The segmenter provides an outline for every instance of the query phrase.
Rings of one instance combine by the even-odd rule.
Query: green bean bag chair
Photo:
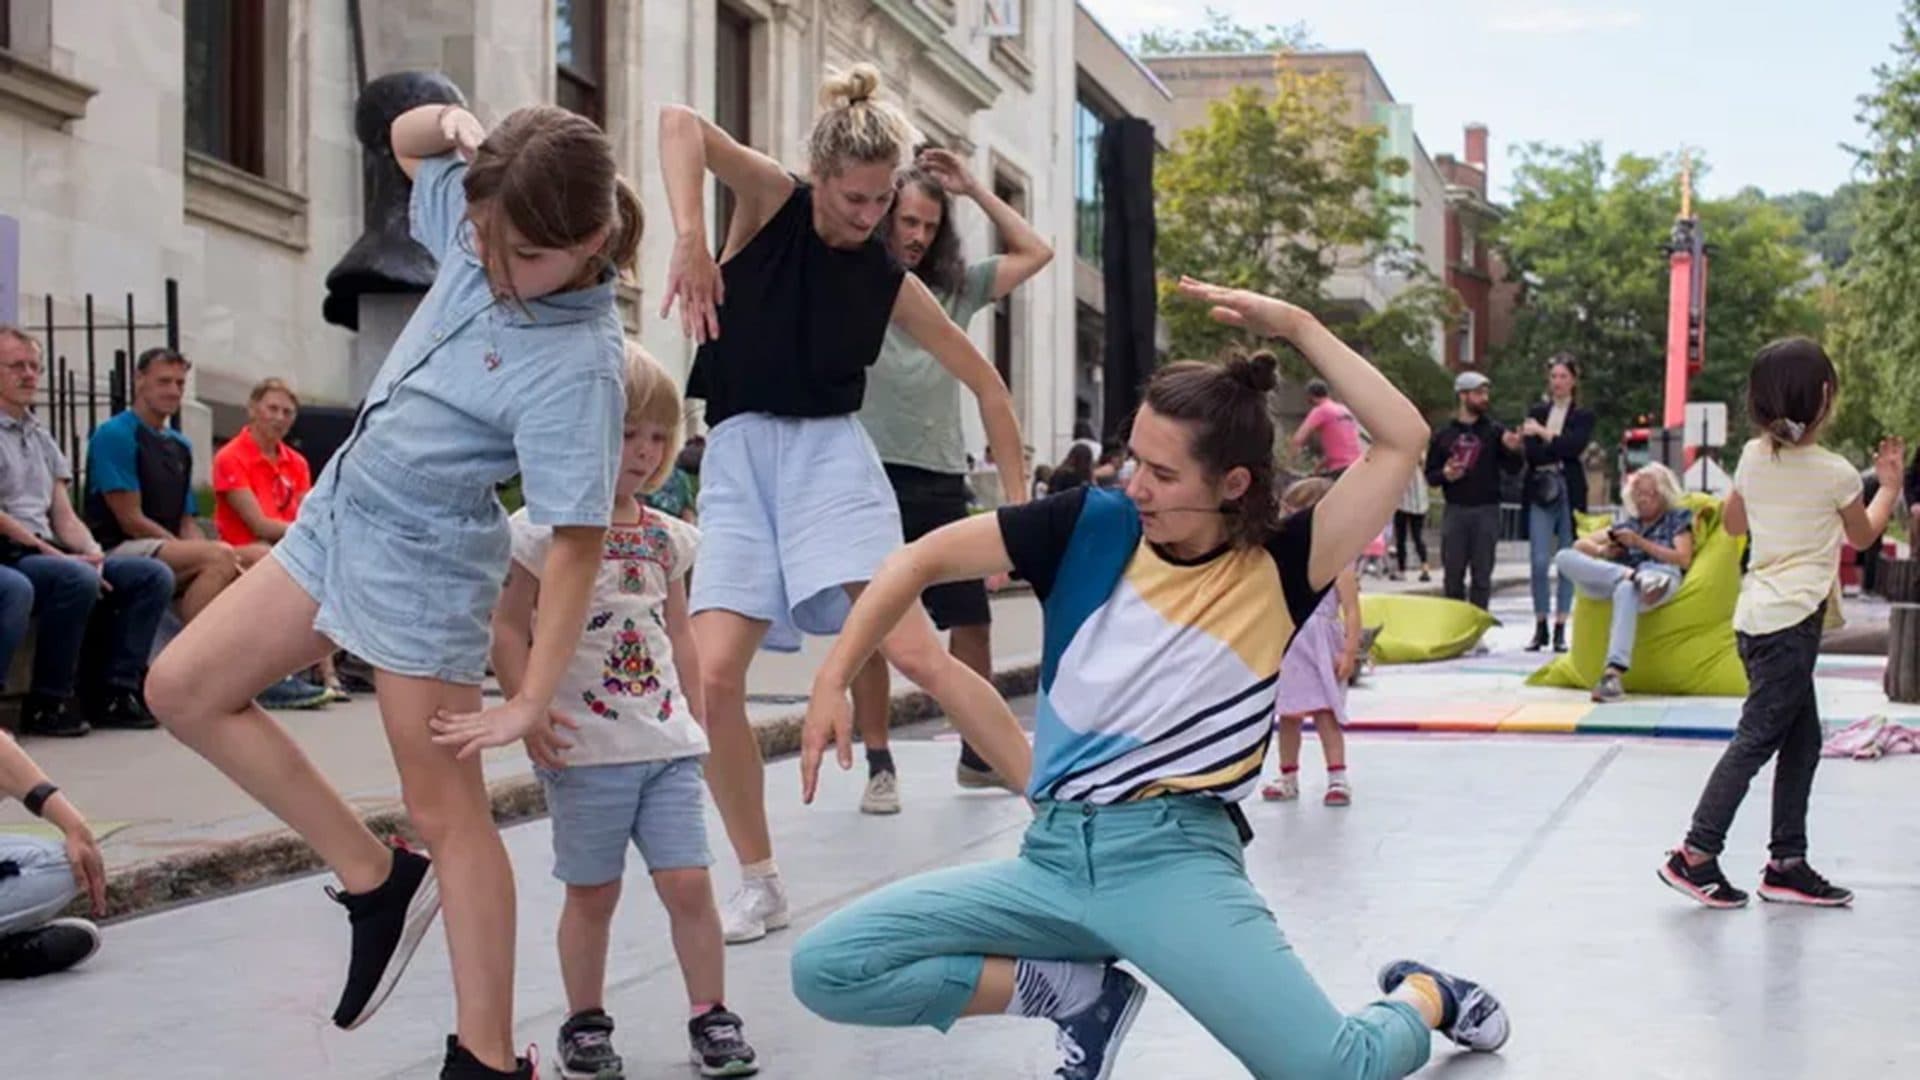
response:
[[[1363,594],[1361,598],[1362,626],[1380,628],[1370,654],[1377,664],[1430,662],[1455,658],[1468,653],[1497,621],[1485,611],[1463,601],[1421,596]]]
[[[1720,499],[1694,492],[1686,496],[1685,505],[1694,511],[1695,556],[1676,596],[1666,604],[1640,616],[1631,668],[1622,678],[1626,691],[1639,694],[1744,697],[1749,689],[1731,623],[1740,588],[1740,568],[1746,538],[1731,536],[1722,528]],[[1591,689],[1605,671],[1612,602],[1579,595],[1572,614],[1572,651],[1553,660],[1529,678],[1529,685]]]

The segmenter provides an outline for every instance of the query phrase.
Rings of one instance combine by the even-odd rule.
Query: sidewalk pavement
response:
[[[27,751],[88,815],[101,841],[110,876],[110,911],[115,918],[278,880],[319,867],[309,847],[205,761],[163,732],[100,731],[78,740],[26,739]],[[371,694],[318,711],[276,713],[320,770],[381,835],[406,834],[399,782]],[[799,654],[760,653],[751,672],[749,714],[768,758],[795,752],[811,679],[832,641],[811,638]],[[996,684],[1007,697],[1030,694],[1037,684],[1041,641],[1040,608],[1032,592],[1021,589],[994,597]],[[489,751],[483,760],[497,820],[512,821],[544,814],[544,798],[518,746]],[[924,720],[938,712],[931,700],[896,674],[892,724]],[[1496,590],[1527,581],[1524,546],[1504,545],[1495,574]],[[0,803],[0,832],[52,833],[15,802]],[[1438,573],[1432,583],[1366,578],[1362,589],[1382,592],[1439,594]]]

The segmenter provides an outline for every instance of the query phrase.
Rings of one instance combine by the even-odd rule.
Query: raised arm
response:
[[[394,120],[389,130],[390,145],[398,163],[410,181],[414,178],[422,160],[454,151],[470,162],[486,134],[485,128],[473,114],[461,106],[449,104],[430,104],[415,107]]]
[[[1864,550],[1879,542],[1885,532],[1899,501],[1901,492],[1901,470],[1905,452],[1904,439],[1888,438],[1880,442],[1875,459],[1875,472],[1880,486],[1870,505],[1858,499],[1840,512],[1849,544],[1859,550]]]
[[[918,163],[931,174],[951,193],[971,198],[982,210],[998,232],[1004,247],[989,298],[997,301],[1037,274],[1051,262],[1054,253],[1041,234],[1015,210],[974,177],[961,158],[948,150],[936,148],[921,152]]]
[[[1003,504],[1025,503],[1028,495],[1023,445],[1010,392],[997,371],[953,321],[917,276],[908,274],[901,285],[892,314],[893,321],[974,394],[1002,486]]]
[[[705,187],[708,170],[732,191],[738,201],[725,248],[731,253],[757,233],[792,193],[795,181],[776,161],[738,143],[732,136],[689,107],[667,104],[660,113],[660,158],[676,239],[660,316],[665,319],[678,299],[683,333],[698,343],[719,337],[718,307],[724,303],[724,286],[706,237]]]
[[[1281,337],[1293,344],[1375,439],[1363,458],[1346,471],[1314,509],[1312,549],[1308,567],[1308,581],[1315,589],[1327,587],[1385,527],[1428,447],[1431,430],[1419,411],[1385,376],[1336,337],[1307,312],[1286,302],[1243,290],[1229,289],[1183,278],[1180,293],[1211,305],[1214,319],[1263,334]]]

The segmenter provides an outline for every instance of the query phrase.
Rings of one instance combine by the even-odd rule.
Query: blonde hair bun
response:
[[[820,92],[821,104],[828,109],[844,108],[865,103],[875,98],[882,82],[878,69],[871,64],[862,62],[844,71],[835,72],[830,71],[823,81]]]

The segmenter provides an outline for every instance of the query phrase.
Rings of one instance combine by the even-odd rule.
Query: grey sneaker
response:
[[[871,815],[887,815],[898,814],[901,810],[897,776],[891,770],[883,769],[871,775],[865,789],[860,805],[860,812]]]
[[[1591,698],[1595,703],[1617,703],[1626,697],[1620,673],[1612,671],[1607,671],[1592,691]]]

